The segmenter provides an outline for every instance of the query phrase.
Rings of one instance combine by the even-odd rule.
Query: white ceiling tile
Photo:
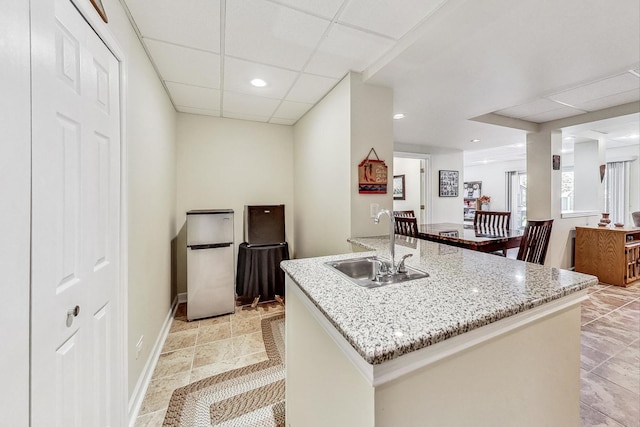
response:
[[[349,70],[362,71],[392,47],[393,43],[390,39],[377,36],[337,24],[336,24],[320,45],[318,50],[304,70],[309,73],[338,78],[342,78]]]
[[[220,82],[220,55],[200,50],[191,49],[149,39],[144,40],[163,79],[164,80],[212,88],[219,88]]]
[[[218,53],[220,52],[220,0],[192,0],[186,1],[164,0],[126,0],[127,5],[143,37],[152,38],[186,46]]]
[[[542,123],[554,120],[556,120],[581,114],[583,114],[585,111],[567,107],[562,108],[533,115],[523,117],[524,120],[530,121],[536,123]]]
[[[335,78],[323,77],[302,73],[285,99],[289,101],[309,103],[315,104],[339,82],[339,79]]]
[[[313,105],[308,103],[302,103],[287,101],[283,101],[274,114],[274,117],[289,119],[294,119],[296,120],[303,116]]]
[[[276,3],[282,4],[317,15],[330,19],[333,18],[344,0],[324,0],[320,1],[316,0],[277,0]]]
[[[399,1],[377,0],[350,0],[339,18],[339,22],[343,22],[381,34],[398,39],[408,32],[424,18],[429,15],[447,0],[403,0]]]
[[[549,96],[548,98],[558,101],[580,108],[580,105],[607,96],[618,93],[626,92],[640,87],[640,79],[630,73],[625,73],[609,78],[604,79],[572,89]]]
[[[227,56],[225,60],[225,80],[224,82],[225,90],[244,93],[271,98],[284,98],[291,87],[298,73],[271,66],[263,65],[243,60],[232,58]],[[260,88],[252,86],[249,82],[255,78],[260,78],[267,82],[267,86]]]
[[[220,106],[220,90],[193,86],[171,82],[165,82],[175,106],[179,105],[184,107],[188,107],[209,110],[219,110]]]
[[[266,98],[247,94],[225,91],[223,95],[223,114],[226,118],[228,113],[240,114],[267,117],[267,118],[271,117],[281,101],[276,99]]]
[[[228,55],[295,70],[301,70],[314,50],[331,21],[319,18],[262,0],[243,0],[227,2],[226,17],[226,38],[225,50]]]
[[[237,113],[225,112],[222,117],[233,119],[247,120],[248,121],[263,122],[265,123],[269,121],[269,117],[267,116],[260,116],[247,114]]]
[[[595,111],[607,108],[632,102],[636,102],[640,100],[640,91],[637,89],[632,90],[603,97],[579,104],[578,107],[587,111]]]
[[[530,116],[564,108],[565,106],[549,100],[547,99],[538,99],[527,103],[497,111],[496,113],[502,115],[514,118],[522,118],[526,116]]]
[[[177,105],[176,108],[178,112],[193,114],[220,117],[220,111],[218,110],[211,110],[194,108],[181,106]]]
[[[285,119],[274,117],[269,120],[269,124],[270,123],[285,125],[294,125],[297,121],[298,120],[289,119]]]

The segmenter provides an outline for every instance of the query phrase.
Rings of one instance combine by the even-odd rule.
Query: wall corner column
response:
[[[534,220],[560,218],[561,206],[561,190],[562,170],[553,170],[553,155],[561,155],[562,139],[561,130],[554,130],[527,134],[527,218]]]

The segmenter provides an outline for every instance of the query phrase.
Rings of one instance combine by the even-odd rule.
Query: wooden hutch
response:
[[[628,286],[634,282],[640,280],[640,227],[623,227],[577,226],[576,231],[575,256],[575,271],[597,276],[600,282],[613,285]]]

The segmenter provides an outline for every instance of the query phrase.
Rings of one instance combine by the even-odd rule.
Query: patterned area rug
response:
[[[226,372],[192,383],[173,392],[162,427],[201,427],[205,426],[228,427],[242,427],[252,426],[271,427],[285,427],[285,376],[284,357],[285,353],[284,328],[284,314],[263,319],[261,325],[265,347],[269,360]]]

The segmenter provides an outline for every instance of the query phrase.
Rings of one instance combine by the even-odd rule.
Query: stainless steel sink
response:
[[[373,256],[372,257],[358,258],[327,262],[326,265],[335,270],[353,283],[360,286],[371,288],[428,277],[428,273],[406,266],[406,272],[385,275],[377,277],[379,265],[378,261],[383,262],[390,270],[390,261]]]

